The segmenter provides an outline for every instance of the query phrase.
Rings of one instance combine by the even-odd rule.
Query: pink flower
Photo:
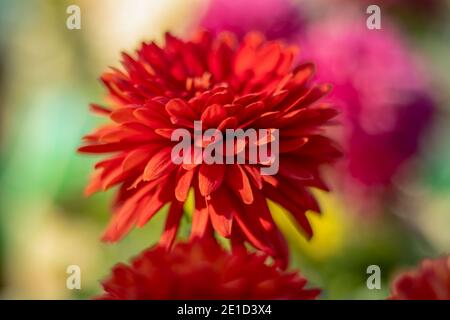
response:
[[[423,74],[420,70],[413,54],[393,27],[383,20],[382,30],[370,30],[366,28],[365,16],[335,16],[310,27],[307,38],[303,46],[309,49],[303,51],[317,63],[319,79],[333,83],[334,89],[330,98],[334,98],[342,112],[344,133],[343,138],[346,148],[345,178],[357,183],[359,191],[364,185],[363,192],[373,193],[377,189],[383,189],[391,185],[393,178],[407,161],[418,152],[420,141],[430,123],[434,106],[428,94]]]
[[[299,10],[291,0],[211,0],[202,21],[199,25],[216,34],[225,31],[230,31],[241,37],[246,33],[250,31],[260,31],[269,39],[274,39],[278,38],[291,39],[296,36],[298,31],[302,24],[302,19]]]

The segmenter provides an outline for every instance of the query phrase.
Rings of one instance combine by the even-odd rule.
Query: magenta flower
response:
[[[407,47],[399,34],[383,19],[382,30],[370,30],[366,28],[365,16],[359,17],[339,17],[333,16],[332,19],[314,25],[309,28],[304,46],[309,49],[303,51],[316,62],[319,79],[333,83],[334,87],[331,97],[335,99],[342,112],[342,119],[345,130],[343,139],[346,146],[345,178],[357,183],[357,190],[373,194],[375,190],[382,190],[391,185],[393,178],[407,161],[418,152],[420,141],[430,123],[434,107],[426,88],[426,81],[411,50]]]
[[[290,0],[211,0],[206,13],[200,23],[201,26],[216,34],[222,31],[230,31],[241,37],[246,33],[250,31],[259,31],[263,33],[267,39],[275,39],[280,38],[287,39],[291,39],[296,36],[298,31],[302,25],[302,19],[298,7]]]

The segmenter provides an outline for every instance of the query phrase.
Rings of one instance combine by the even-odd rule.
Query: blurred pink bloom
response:
[[[200,23],[201,26],[214,33],[225,31],[230,31],[241,37],[246,33],[250,31],[259,31],[265,34],[266,38],[271,39],[281,38],[290,39],[296,36],[298,31],[302,24],[302,19],[299,10],[292,1],[288,0],[210,0],[209,6],[205,15]]]
[[[375,190],[382,190],[391,185],[393,178],[405,162],[417,152],[422,137],[431,120],[434,107],[426,88],[426,81],[413,54],[399,34],[383,20],[382,30],[367,30],[364,16],[334,17],[309,27],[303,47],[303,53],[316,62],[319,79],[332,83],[334,87],[331,97],[335,99],[341,107],[346,149],[345,177],[357,183],[357,192],[365,192],[373,194]]]
[[[380,0],[378,5],[383,8],[393,9],[406,11],[411,12],[415,12],[423,14],[433,12],[445,5],[445,0],[384,0],[381,2]],[[370,0],[359,0],[364,5],[377,4],[376,1]],[[356,2],[358,1],[352,0],[347,0],[350,2]],[[422,11],[425,10],[425,12]]]

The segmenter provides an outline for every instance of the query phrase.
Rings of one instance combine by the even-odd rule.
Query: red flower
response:
[[[400,300],[450,300],[450,257],[448,256],[433,260],[427,259],[422,262],[419,268],[413,271],[402,274],[395,280],[393,285],[391,299]]]
[[[288,255],[285,241],[273,221],[265,199],[272,199],[290,211],[307,237],[312,237],[312,230],[304,212],[309,209],[319,212],[319,206],[309,191],[310,187],[327,189],[319,176],[319,166],[335,159],[339,154],[331,141],[322,134],[322,126],[336,115],[336,110],[325,104],[316,104],[318,100],[329,92],[331,86],[311,84],[314,67],[308,63],[292,66],[297,49],[275,41],[267,42],[260,34],[252,33],[239,42],[230,34],[221,34],[216,39],[204,31],[190,41],[182,41],[167,33],[165,46],[161,48],[154,43],[144,43],[134,59],[125,53],[123,59],[124,72],[115,69],[103,75],[102,79],[109,91],[110,107],[92,106],[93,111],[110,118],[112,122],[85,137],[86,145],[79,149],[83,153],[108,154],[108,158],[96,164],[96,173],[87,189],[88,194],[119,185],[114,216],[104,236],[105,241],[117,241],[135,225],[142,227],[166,204],[170,204],[166,225],[160,243],[169,248],[175,237],[189,190],[194,190],[195,208],[193,215],[191,237],[211,236],[214,231],[231,241],[233,245],[241,245],[246,241],[275,258],[285,267]],[[204,129],[215,128],[222,132],[226,129],[279,129],[279,172],[273,176],[261,175],[260,171],[267,163],[177,165],[171,159],[171,152],[176,143],[170,140],[175,129],[184,128],[192,133],[194,120],[202,120]]]
[[[130,266],[120,264],[114,267],[111,276],[103,284],[105,292],[99,299],[128,300],[148,300],[207,299],[211,300],[218,299],[315,299],[319,294],[321,290],[313,289],[304,289],[307,281],[297,273],[281,271],[274,266],[265,264],[265,256],[248,253],[244,250],[239,249],[230,254],[212,242],[201,241],[195,241],[187,244],[178,244],[169,252],[159,246],[149,249],[133,260]]]

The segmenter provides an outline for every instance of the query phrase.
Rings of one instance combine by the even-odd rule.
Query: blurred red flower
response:
[[[337,114],[334,108],[317,101],[329,92],[330,86],[310,82],[314,69],[312,64],[293,65],[296,49],[275,41],[266,41],[261,34],[250,33],[240,42],[231,34],[225,33],[215,38],[203,31],[190,41],[182,41],[167,33],[165,46],[161,48],[154,43],[144,43],[134,59],[125,53],[123,59],[124,72],[116,69],[103,75],[102,79],[109,91],[110,107],[92,106],[93,111],[110,118],[112,122],[85,137],[86,145],[79,149],[83,153],[108,154],[108,158],[96,164],[96,173],[87,189],[88,194],[120,185],[115,205],[115,213],[103,239],[107,241],[117,241],[135,225],[142,227],[166,204],[170,206],[161,243],[168,249],[175,238],[189,190],[194,190],[195,208],[193,215],[191,238],[211,236],[214,230],[238,247],[248,240],[255,248],[265,252],[285,266],[288,254],[285,242],[269,213],[266,198],[277,202],[290,211],[307,237],[311,237],[313,232],[305,215],[306,210],[320,211],[318,204],[309,191],[309,186],[328,190],[319,175],[319,166],[337,159],[339,153],[330,139],[323,135],[323,126]],[[220,164],[176,165],[171,159],[171,151],[177,143],[170,140],[174,129],[185,128],[192,133],[195,120],[201,120],[205,129],[279,129],[279,171],[275,176],[261,175],[260,170],[265,164]]]
[[[450,257],[446,256],[433,260],[428,259],[424,260],[416,270],[404,273],[396,278],[392,287],[392,292],[391,299],[398,300],[450,300]]]
[[[265,264],[266,256],[248,253],[244,250],[238,249],[232,253],[228,253],[213,242],[201,241],[195,241],[187,244],[183,243],[175,245],[172,251],[168,252],[163,248],[159,246],[154,247],[147,250],[133,260],[130,266],[119,264],[113,268],[112,274],[103,284],[105,293],[98,299],[117,300],[161,300],[168,299],[173,300],[184,299],[197,300],[233,299],[240,300],[263,299],[315,299],[319,294],[321,290],[305,288],[307,281],[297,273],[291,272],[282,272],[273,265]]]

